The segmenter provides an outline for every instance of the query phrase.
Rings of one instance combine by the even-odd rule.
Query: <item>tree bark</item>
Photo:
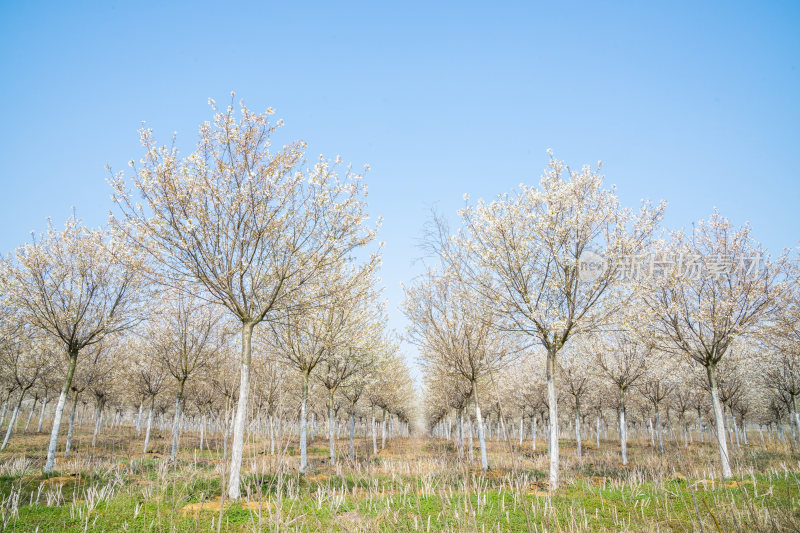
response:
[[[728,478],[732,477],[732,471],[730,467],[727,443],[726,438],[724,418],[722,407],[718,393],[718,386],[716,376],[716,369],[714,365],[708,365],[706,368],[711,392],[712,404],[715,419],[717,443],[721,461],[723,478]]]
[[[70,418],[68,431],[64,455],[65,459],[69,456],[71,449],[71,444],[74,432],[75,423],[75,419],[77,408],[79,394],[76,390],[74,397]]]
[[[143,453],[147,453],[153,419],[154,413],[154,409],[155,397],[154,394],[151,398],[151,403],[148,416],[143,449]]]
[[[307,434],[308,430],[307,415],[307,410],[309,383],[309,376],[308,371],[304,372],[301,403],[300,424],[300,473],[305,475],[308,463],[307,452]]]
[[[549,451],[550,457],[549,488],[551,491],[558,489],[559,475],[558,419],[558,413],[556,383],[556,351],[550,348],[547,355],[546,368],[547,387],[549,408]]]
[[[47,396],[44,396],[42,404],[37,429],[37,433],[41,433],[44,420],[45,410],[48,403],[48,399]]]
[[[56,407],[54,415],[46,462],[44,470],[45,473],[52,473],[54,466],[56,449],[58,436],[67,395],[71,386],[72,381],[77,362],[78,354],[78,350],[69,350],[69,364]]]
[[[240,476],[244,442],[244,433],[246,422],[250,383],[251,345],[253,331],[255,324],[248,322],[244,322],[242,328],[241,379],[233,432],[233,441],[231,453],[231,468],[228,487],[228,498],[234,501],[240,497]]]
[[[481,462],[481,467],[484,471],[488,470],[488,463],[486,447],[486,441],[484,431],[477,386],[477,383],[473,383],[473,389],[477,423],[480,448]]]

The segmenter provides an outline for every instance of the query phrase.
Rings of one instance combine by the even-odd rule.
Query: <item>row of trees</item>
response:
[[[571,169],[553,156],[537,188],[524,186],[491,202],[468,203],[460,212],[461,226],[453,232],[440,217],[434,217],[426,244],[436,263],[406,290],[405,312],[410,322],[408,337],[420,347],[421,361],[427,372],[426,402],[431,424],[448,412],[457,413],[473,405],[483,468],[487,468],[481,408],[491,404],[497,385],[524,368],[513,390],[534,394],[540,385],[536,376],[544,374],[546,416],[539,420],[559,421],[559,395],[576,397],[576,417],[580,418],[580,398],[614,385],[624,460],[626,432],[625,393],[634,385],[657,406],[671,393],[672,366],[682,362],[685,366],[703,369],[707,401],[712,410],[723,476],[731,476],[719,372],[735,345],[765,364],[756,373],[770,368],[794,383],[794,362],[798,353],[796,317],[800,298],[798,266],[784,255],[771,262],[746,226],[736,227],[717,213],[693,226],[692,232],[657,233],[665,206],[643,203],[638,213],[622,207],[613,188],[605,188],[598,168]],[[558,487],[558,423],[548,424],[551,488]],[[519,360],[541,361],[539,372]]]
[[[131,161],[133,176],[117,173],[109,178],[118,214],[109,213],[109,230],[87,230],[73,215],[62,232],[53,226],[3,260],[0,270],[0,288],[5,342],[12,344],[24,336],[19,328],[34,328],[46,338],[30,357],[55,365],[43,375],[60,374],[63,378],[55,408],[45,471],[52,472],[64,410],[71,392],[78,396],[76,378],[95,352],[110,351],[110,357],[128,357],[149,375],[140,378],[153,398],[165,369],[175,383],[173,455],[188,383],[217,360],[230,361],[231,337],[238,336],[239,386],[226,388],[229,398],[236,398],[227,497],[239,498],[243,447],[250,408],[254,342],[262,342],[261,357],[279,360],[302,376],[300,420],[302,467],[306,464],[305,446],[308,391],[312,374],[328,389],[331,418],[336,397],[355,383],[368,381],[380,359],[398,361],[396,351],[386,339],[385,322],[375,286],[380,253],[370,250],[378,227],[369,227],[363,178],[348,166],[340,177],[341,161],[321,158],[307,167],[304,142],[295,142],[273,151],[270,138],[282,121],[271,122],[272,109],[259,115],[241,105],[238,115],[232,104],[220,111],[212,100],[214,119],[201,125],[196,150],[182,158],[175,146],[159,146],[148,128],[139,130],[144,153],[138,163]],[[385,408],[399,414],[410,410],[408,392]]]

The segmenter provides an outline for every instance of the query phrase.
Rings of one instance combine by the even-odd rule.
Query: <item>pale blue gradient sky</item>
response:
[[[370,212],[385,219],[380,238],[386,242],[383,274],[393,327],[402,331],[405,322],[396,307],[402,299],[400,284],[418,272],[416,243],[431,206],[454,218],[464,192],[486,199],[524,182],[536,182],[547,161],[546,147],[574,166],[603,159],[608,182],[616,184],[624,203],[633,206],[642,198],[668,201],[667,226],[683,226],[708,215],[715,206],[737,223],[751,222],[757,237],[774,252],[798,244],[800,185],[800,4],[796,2],[636,3],[525,2],[498,8],[484,3],[302,3],[203,4],[199,3],[0,3],[0,97],[5,104],[0,140],[2,193],[0,249],[4,254],[25,240],[30,230],[42,230],[49,215],[60,225],[74,206],[89,225],[103,224],[110,204],[104,164],[120,169],[140,155],[136,130],[144,119],[166,143],[174,130],[187,150],[195,141],[197,124],[209,118],[208,97],[226,103],[232,89],[256,111],[272,106],[286,122],[281,138],[302,138],[310,143],[309,155],[340,155],[357,167],[370,163]]]

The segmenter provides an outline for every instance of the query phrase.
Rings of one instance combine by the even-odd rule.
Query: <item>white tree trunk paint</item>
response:
[[[151,405],[149,411],[146,428],[143,450],[143,453],[147,453],[154,413],[154,406],[155,396],[153,396],[151,400]]]
[[[576,405],[575,422],[575,433],[577,449],[576,452],[578,457],[582,457],[582,451],[581,430],[580,409],[579,405]]]
[[[48,403],[48,399],[49,398],[45,397],[42,403],[40,415],[37,428],[37,433],[41,433],[44,420],[45,410]]]
[[[33,405],[32,405],[27,418],[26,423],[24,427],[24,431],[28,431],[29,426],[38,401],[38,397],[36,397],[35,396]]]
[[[139,405],[138,409],[138,413],[136,421],[136,430],[137,436],[141,436],[141,426],[143,407],[143,402]]]
[[[9,422],[8,426],[2,445],[0,445],[0,450],[5,449],[12,433],[13,428],[17,418],[19,410],[19,405],[14,407],[11,418]]]
[[[546,370],[547,386],[549,409],[549,450],[550,458],[549,489],[552,491],[558,489],[559,473],[558,421],[558,409],[557,402],[555,358],[556,354],[555,350],[550,349],[547,355]]]
[[[62,417],[67,395],[70,389],[75,369],[77,362],[78,354],[77,350],[72,350],[69,354],[70,360],[68,369],[66,374],[55,410],[49,443],[47,457],[44,472],[49,473],[53,472],[58,436]]]
[[[71,450],[71,446],[72,438],[74,433],[76,410],[77,412],[78,394],[76,391],[74,398],[70,418],[64,456],[66,459],[69,455]]]
[[[233,431],[233,441],[231,453],[231,465],[228,489],[228,496],[232,501],[240,498],[240,476],[244,442],[244,433],[246,422],[250,383],[251,343],[254,324],[248,322],[243,324],[242,335],[241,374],[239,393]]]
[[[308,429],[307,416],[308,390],[308,386],[309,376],[307,371],[303,378],[303,386],[301,402],[300,427],[300,473],[305,475],[308,464],[307,453],[307,433]]]
[[[483,471],[488,470],[488,462],[486,448],[486,441],[480,407],[478,392],[476,383],[473,383],[474,400],[475,406],[480,448],[481,462],[481,467]]]
[[[722,474],[724,478],[728,478],[732,477],[732,471],[730,467],[726,438],[724,418],[722,407],[718,394],[718,387],[716,377],[716,371],[715,366],[711,365],[706,367],[710,387],[716,427],[716,433],[718,448],[722,465]]]
[[[351,461],[355,460],[354,444],[355,424],[354,414],[352,411],[350,414],[349,426],[350,424],[349,430],[350,452],[350,457]]]

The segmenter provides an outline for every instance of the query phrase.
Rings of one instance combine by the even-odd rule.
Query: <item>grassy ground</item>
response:
[[[452,443],[427,439],[392,440],[377,456],[372,456],[370,440],[357,441],[358,461],[343,459],[333,467],[327,459],[327,442],[319,437],[310,447],[312,469],[306,476],[298,476],[296,443],[286,441],[275,456],[269,455],[267,441],[248,442],[243,469],[246,498],[234,503],[220,500],[226,450],[220,441],[211,440],[212,450],[198,451],[196,437],[182,437],[179,462],[171,465],[164,456],[168,435],[157,435],[151,448],[159,453],[141,454],[141,440],[129,428],[102,438],[95,449],[90,447],[91,436],[79,432],[71,458],[57,457],[57,472],[50,476],[40,474],[47,437],[33,434],[17,435],[0,455],[0,531],[469,531],[481,532],[510,531],[800,531],[800,485],[798,456],[779,443],[759,443],[733,450],[734,480],[719,480],[715,450],[708,444],[670,445],[662,457],[645,442],[632,443],[630,466],[621,466],[614,441],[602,441],[599,450],[590,442],[582,458],[576,457],[573,442],[562,441],[562,487],[549,493],[546,481],[547,456],[542,449],[533,453],[529,442],[522,448],[499,441],[489,443],[490,472],[484,472],[468,461],[459,461]]]

